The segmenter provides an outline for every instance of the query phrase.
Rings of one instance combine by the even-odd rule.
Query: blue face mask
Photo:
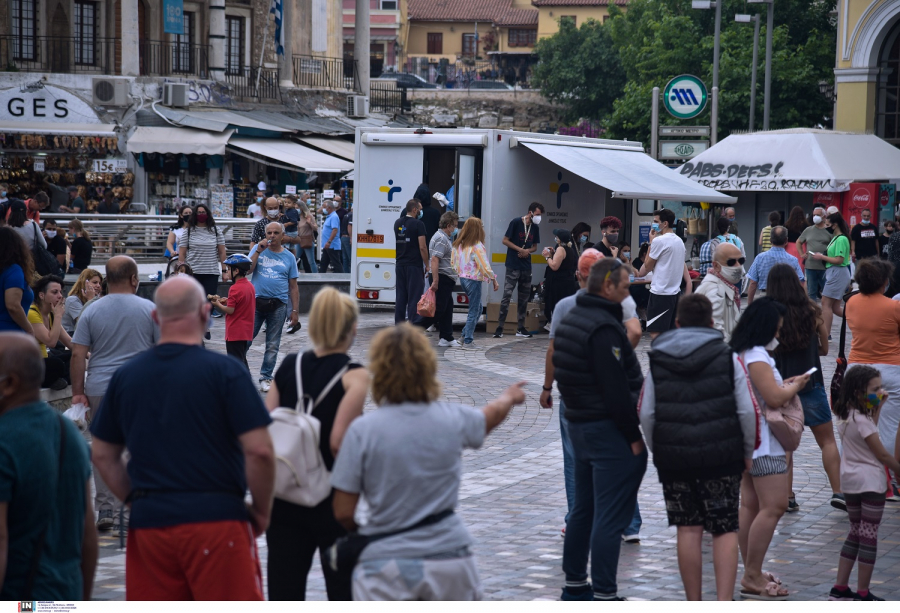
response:
[[[455,239],[457,237],[458,233],[458,228],[456,229],[454,229],[450,236],[451,239]]]
[[[582,243],[586,243],[588,239],[588,236],[586,235],[581,235],[580,239],[578,240]]]
[[[7,192],[5,191],[0,191],[0,197],[5,197],[7,196]]]
[[[661,232],[660,231],[660,225],[657,223],[653,223],[651,226],[651,230],[657,233]]]
[[[735,220],[735,218],[733,217],[729,217],[727,218],[729,222],[734,222]]]
[[[417,218],[420,219],[423,217],[423,210],[419,209],[421,210],[418,211]]]
[[[862,226],[863,225],[868,225],[870,224],[870,220],[865,219],[861,219]]]

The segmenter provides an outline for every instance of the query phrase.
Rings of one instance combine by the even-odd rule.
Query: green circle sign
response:
[[[681,75],[670,80],[663,91],[663,98],[665,107],[671,115],[679,119],[691,119],[703,112],[707,103],[708,95],[705,85],[699,78],[691,75]]]

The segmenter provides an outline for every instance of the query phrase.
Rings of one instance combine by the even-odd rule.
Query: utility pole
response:
[[[773,30],[774,28],[774,0],[769,0],[767,10],[766,55],[764,99],[764,107],[763,130],[770,130],[771,79],[772,63]]]
[[[355,27],[354,58],[362,95],[369,96],[370,66],[370,11],[369,0],[356,0],[355,17]]]

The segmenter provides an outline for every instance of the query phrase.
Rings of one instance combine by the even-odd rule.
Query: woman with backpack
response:
[[[348,352],[356,337],[358,306],[353,298],[327,286],[314,297],[309,317],[308,328],[313,349],[300,354],[286,356],[275,375],[274,383],[266,398],[266,405],[270,412],[279,407],[295,407],[298,401],[297,360],[300,360],[300,374],[305,406],[314,405],[310,414],[320,421],[319,452],[327,470],[331,471],[343,437],[352,421],[361,415],[369,386],[369,373],[363,366],[352,362]],[[316,550],[321,554],[347,532],[335,519],[332,508],[333,492],[314,507],[306,507],[281,499],[276,492],[269,528],[266,533],[268,548],[268,584],[269,600],[305,600],[307,578]],[[351,600],[350,577],[336,573],[322,563],[328,600]]]

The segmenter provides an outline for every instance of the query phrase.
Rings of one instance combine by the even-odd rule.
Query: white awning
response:
[[[165,127],[137,127],[127,141],[127,152],[132,153],[158,153],[224,155],[227,142],[234,130],[215,133],[203,130],[197,130],[189,128]]]
[[[305,172],[321,172],[344,173],[354,168],[354,163],[316,151],[310,148],[291,141],[271,139],[232,138],[228,143],[230,150],[240,155],[255,159],[244,152],[256,154],[283,164],[272,163],[269,165],[287,167]]]
[[[340,139],[325,138],[319,137],[299,137],[298,140],[313,147],[327,152],[335,156],[343,158],[351,161],[355,161],[355,146],[353,142]]]
[[[0,133],[19,133],[65,135],[90,136],[111,136],[115,134],[116,124],[96,123],[32,122],[18,121],[0,121]]]
[[[640,150],[623,147],[609,148],[601,144],[594,146],[579,146],[562,140],[551,143],[534,140],[518,139],[515,144],[526,147],[551,162],[611,191],[613,198],[667,200],[734,204],[738,198],[725,195],[684,178],[675,171],[654,160]]]

